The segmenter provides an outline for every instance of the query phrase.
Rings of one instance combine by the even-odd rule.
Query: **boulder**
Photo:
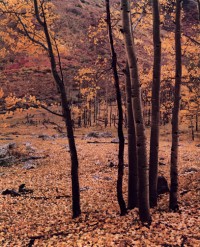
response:
[[[94,131],[90,132],[87,134],[85,136],[86,140],[88,138],[112,138],[112,133],[110,132],[103,132]]]
[[[13,162],[14,158],[11,154],[11,150],[17,145],[14,143],[10,143],[2,145],[0,147],[0,166],[7,166],[11,164]]]
[[[168,183],[165,177],[163,176],[158,176],[157,191],[158,195],[166,193],[170,192],[169,191]]]

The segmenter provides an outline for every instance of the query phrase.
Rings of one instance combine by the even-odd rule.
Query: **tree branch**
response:
[[[55,112],[51,110],[43,105],[40,105],[40,107],[55,115],[61,117],[63,117],[63,115]]]
[[[191,37],[186,34],[183,33],[184,36],[186,37],[195,44],[199,46],[200,46],[200,42],[197,41]]]
[[[35,15],[38,22],[41,26],[44,26],[44,22],[41,20],[39,12],[38,4],[37,0],[34,0],[34,3]]]
[[[30,34],[27,29],[25,25],[22,21],[20,17],[15,12],[15,14],[23,28],[24,32],[24,36],[25,35],[34,43],[39,45],[45,49],[47,52],[48,50],[48,48],[41,42],[37,40],[30,36]]]

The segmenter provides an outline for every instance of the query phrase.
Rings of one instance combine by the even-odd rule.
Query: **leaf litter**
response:
[[[199,215],[200,211],[199,200],[200,196],[199,181],[199,150],[195,143],[189,143],[185,140],[181,142],[179,170],[180,211],[175,213],[168,210],[168,194],[160,195],[157,208],[151,210],[153,220],[150,227],[143,226],[139,221],[138,209],[132,209],[126,216],[120,217],[116,194],[117,166],[110,166],[110,163],[117,164],[117,145],[110,143],[88,143],[86,139],[76,137],[80,165],[79,172],[80,176],[81,200],[82,216],[76,219],[71,219],[71,192],[70,169],[70,154],[62,147],[68,143],[66,138],[45,139],[37,138],[31,138],[28,146],[36,150],[42,150],[41,154],[45,158],[37,160],[37,166],[33,169],[23,169],[23,164],[20,162],[8,167],[0,167],[1,178],[0,191],[7,189],[16,190],[23,184],[34,193],[25,193],[18,197],[13,197],[9,195],[0,195],[1,204],[0,227],[0,246],[59,246],[75,247],[92,246],[117,246],[121,247],[128,246],[142,247],[147,246],[166,246],[170,247],[195,246],[200,246],[200,220]],[[169,182],[169,165],[170,141],[161,140],[160,156],[165,164],[159,166],[160,174],[165,176]],[[16,140],[18,148],[23,145],[22,152],[24,154],[24,143],[26,143],[27,136],[22,135]],[[127,189],[128,169],[125,165],[124,188],[124,195],[127,200]],[[127,145],[125,155],[125,164],[127,155]],[[105,141],[102,137],[101,142]]]

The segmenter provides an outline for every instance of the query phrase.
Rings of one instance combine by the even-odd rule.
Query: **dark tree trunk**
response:
[[[146,140],[145,129],[144,124],[142,106],[141,91],[139,77],[138,73],[137,60],[135,50],[134,39],[132,31],[131,18],[131,13],[130,4],[128,0],[121,0],[122,20],[122,26],[123,30],[122,31],[124,35],[125,45],[128,61],[130,73],[132,97],[133,97],[134,115],[136,126],[137,147],[138,163],[139,188],[139,209],[140,221],[150,223],[151,221],[149,202],[149,187],[148,164],[147,159]]]
[[[199,129],[198,126],[198,111],[197,109],[196,118],[196,129],[195,127],[196,131],[197,133]]]
[[[121,215],[125,215],[127,212],[126,206],[125,202],[123,198],[123,183],[124,163],[124,144],[123,123],[123,114],[122,105],[121,94],[119,84],[119,80],[117,68],[117,56],[114,47],[113,37],[111,24],[110,5],[110,1],[106,0],[106,7],[107,19],[108,33],[110,46],[112,61],[112,67],[115,85],[117,99],[118,113],[119,117],[118,118],[118,132],[119,142],[118,163],[118,169],[117,190],[117,196],[118,202],[120,207]]]
[[[175,50],[176,62],[175,83],[174,104],[172,115],[172,137],[171,158],[171,163],[170,172],[171,180],[170,195],[169,208],[173,210],[177,210],[178,208],[178,201],[177,197],[178,189],[178,155],[179,133],[179,120],[180,98],[180,91],[181,85],[182,71],[181,38],[181,4],[180,0],[176,0],[176,17],[175,24],[176,22],[175,35]]]
[[[150,206],[153,207],[157,206],[157,191],[158,163],[159,141],[160,116],[160,88],[161,66],[161,51],[160,28],[160,21],[159,4],[159,0],[152,0],[153,16],[153,32],[154,54],[153,77],[152,90],[152,94],[151,105],[152,109],[151,122],[151,129],[150,144],[149,177],[149,182],[150,202]]]
[[[56,67],[56,63],[52,45],[50,36],[49,31],[47,25],[45,14],[43,8],[42,9],[42,13],[43,19],[41,19],[38,6],[38,1],[34,0],[34,2],[35,14],[38,22],[43,29],[45,35],[48,48],[48,53],[50,60],[51,64],[51,68],[53,76],[60,93],[62,105],[62,109],[65,122],[70,150],[71,160],[71,168],[72,190],[72,204],[73,218],[77,217],[81,214],[80,205],[80,192],[79,188],[78,167],[78,160],[75,142],[72,121],[71,116],[70,109],[67,98],[64,83],[61,77],[60,77]]]
[[[200,22],[200,0],[197,0],[197,4],[198,12],[198,19]]]
[[[126,88],[127,102],[128,130],[128,163],[129,167],[128,186],[128,208],[131,209],[138,206],[138,176],[137,157],[137,147],[136,138],[135,123],[133,113],[132,99],[131,92],[131,85],[130,74],[128,65],[127,63],[126,72]]]

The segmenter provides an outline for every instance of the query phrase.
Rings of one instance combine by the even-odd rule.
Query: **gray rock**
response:
[[[111,140],[111,143],[119,143],[119,139],[117,138],[115,138]]]
[[[0,140],[6,140],[10,141],[14,139],[10,137],[6,137],[4,138],[0,138]]]
[[[89,133],[85,135],[86,140],[88,138],[98,138],[99,136],[99,132],[89,132]]]
[[[10,153],[10,151],[17,145],[14,143],[9,143],[7,144],[1,145],[0,148],[0,166],[7,166],[11,164],[11,163],[14,159],[14,158]]]
[[[0,158],[2,158],[6,157],[9,153],[9,144],[4,144],[6,145],[1,145],[0,148]]]
[[[85,136],[86,140],[88,138],[112,138],[112,133],[110,132],[101,132],[94,131],[90,132],[87,134]]]
[[[113,137],[112,132],[100,132],[99,135],[99,137],[104,138],[112,138]]]
[[[197,169],[193,167],[189,168],[186,168],[184,171],[184,173],[193,173],[198,172],[198,169]]]
[[[31,169],[35,169],[36,167],[36,165],[31,161],[29,161],[25,163],[23,167],[23,169],[30,170]]]
[[[26,146],[26,150],[30,152],[36,152],[36,148],[34,148],[30,142],[27,142],[23,144]]]
[[[8,157],[0,158],[0,166],[5,167],[9,166],[10,165],[11,165],[14,160],[14,158],[10,156],[6,156]]]
[[[88,187],[90,186],[86,186],[81,188],[80,187],[80,192],[86,191],[92,188]]]
[[[44,135],[39,135],[38,138],[41,138],[43,140],[51,140],[56,139],[52,136]]]

